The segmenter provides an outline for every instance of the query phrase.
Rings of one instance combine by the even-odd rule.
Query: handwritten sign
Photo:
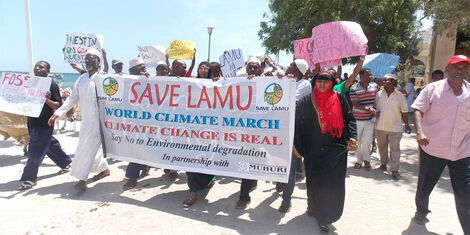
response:
[[[235,77],[237,72],[245,66],[245,63],[243,55],[241,49],[233,49],[229,51],[225,51],[224,54],[219,57],[219,59],[223,76],[228,77]]]
[[[294,43],[294,55],[296,59],[303,59],[307,61],[309,65],[309,68],[313,69],[315,68],[315,64],[313,61],[313,43],[312,38],[306,38],[304,39],[295,40]],[[342,63],[341,59],[335,59],[335,60],[320,62],[320,66],[323,68],[325,67],[338,66],[342,65]]]
[[[360,25],[354,22],[346,21],[337,21],[318,25],[312,29],[312,37],[314,41],[313,52],[313,57],[312,61],[315,63],[320,62],[327,61],[366,54],[366,46],[368,41]]]
[[[50,90],[51,78],[47,77],[30,77],[29,75],[10,72],[5,72],[1,74],[0,87],[0,111],[33,117],[39,117],[43,106],[45,102],[45,93]]]
[[[100,35],[91,34],[75,33],[70,33],[65,36],[67,37],[66,44],[64,48],[64,62],[72,64],[84,64],[84,60],[86,55],[87,50],[91,48],[95,48],[101,51],[104,41],[104,37]]]
[[[194,41],[186,40],[172,40],[167,50],[167,54],[168,54],[170,59],[192,59],[194,54],[194,49],[196,45]]]
[[[165,50],[163,47],[159,46],[138,46],[139,54],[139,55],[144,61],[147,67],[148,66],[156,66],[159,61],[165,61],[166,59],[166,55]]]
[[[139,77],[127,75],[122,77],[110,75],[98,79],[97,86],[101,124],[108,156],[116,159],[150,165],[155,167],[241,178],[265,180],[287,183],[293,142],[294,125],[296,85],[294,80],[266,77],[249,80],[245,78],[229,78],[215,82],[210,80],[167,77]],[[115,89],[111,91],[110,83]]]

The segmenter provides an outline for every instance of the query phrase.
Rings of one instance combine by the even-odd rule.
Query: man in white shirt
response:
[[[96,94],[95,83],[99,78],[100,74],[99,68],[101,53],[95,49],[88,49],[85,59],[85,65],[87,72],[81,75],[75,83],[71,95],[64,103],[49,119],[49,125],[53,125],[56,119],[69,111],[76,103],[80,103],[82,119],[80,129],[79,142],[71,166],[71,175],[80,180],[75,187],[81,190],[87,189],[87,179],[90,172],[99,173],[92,178],[95,181],[110,175],[110,171],[107,162],[102,153],[101,144],[101,135],[100,128],[99,113]]]
[[[399,175],[398,169],[401,151],[400,153],[400,142],[403,130],[402,124],[402,120],[407,131],[411,131],[408,121],[408,107],[406,101],[405,96],[394,87],[396,87],[397,79],[395,75],[387,74],[383,83],[384,89],[377,93],[375,102],[376,102],[377,113],[376,134],[381,163],[379,169],[386,171],[387,169],[387,164],[389,164],[392,176],[397,179]],[[390,148],[390,158],[389,155],[389,146]]]

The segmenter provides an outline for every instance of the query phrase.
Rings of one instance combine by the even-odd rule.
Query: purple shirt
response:
[[[470,156],[470,96],[468,91],[470,91],[470,83],[464,80],[463,85],[463,89],[466,96],[462,101],[459,101],[448,84],[447,78],[439,81],[428,84],[421,92],[413,104],[412,107],[424,113],[422,123],[423,133],[429,140],[429,144],[421,147],[425,152],[433,156],[453,161],[456,161]]]

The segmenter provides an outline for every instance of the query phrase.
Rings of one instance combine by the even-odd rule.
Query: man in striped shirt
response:
[[[376,111],[374,107],[375,103],[375,97],[378,90],[377,83],[371,82],[372,76],[370,69],[364,68],[359,72],[360,82],[354,85],[350,89],[350,98],[353,105],[353,113],[357,126],[358,147],[356,153],[357,161],[353,167],[357,169],[362,167],[367,170],[371,169],[370,162],[370,149],[372,144],[375,121]]]

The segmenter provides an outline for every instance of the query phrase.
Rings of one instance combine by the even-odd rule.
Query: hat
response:
[[[308,64],[306,60],[302,59],[295,59],[294,62],[299,70],[304,76],[307,71],[308,69]]]
[[[392,79],[397,80],[397,79],[396,75],[392,74],[387,74],[383,76],[385,77],[383,78],[388,79]]]
[[[145,63],[141,57],[137,57],[132,59],[129,61],[129,68],[132,68],[138,65],[145,64]]]
[[[447,64],[449,65],[450,64],[455,64],[460,62],[464,62],[468,64],[470,64],[470,58],[464,55],[456,55],[454,56],[449,59]]]
[[[86,54],[89,54],[94,55],[101,59],[101,52],[94,48],[91,48],[87,50]]]
[[[158,61],[156,65],[156,67],[160,66],[161,65],[166,65],[166,62],[164,61]]]
[[[247,64],[252,62],[256,63],[261,64],[261,60],[255,57],[250,57],[248,61],[247,60]]]
[[[112,65],[115,65],[120,63],[123,64],[123,63],[122,59],[118,58],[116,58],[112,60]]]

